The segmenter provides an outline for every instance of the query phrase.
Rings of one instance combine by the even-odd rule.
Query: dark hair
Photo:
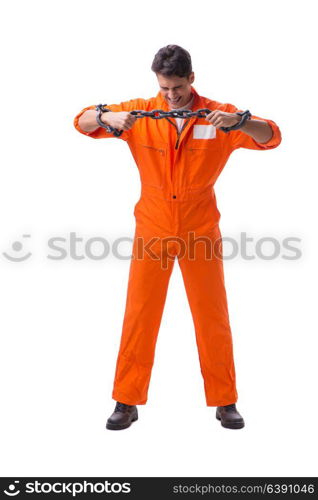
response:
[[[170,76],[175,75],[181,77],[188,77],[192,71],[191,57],[188,51],[177,45],[167,45],[159,50],[156,54],[152,63],[151,70],[164,76]]]

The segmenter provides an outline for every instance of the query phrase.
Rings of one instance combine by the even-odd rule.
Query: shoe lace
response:
[[[131,406],[132,405],[129,405],[119,402],[116,403],[115,411],[123,412],[126,411],[127,408]]]

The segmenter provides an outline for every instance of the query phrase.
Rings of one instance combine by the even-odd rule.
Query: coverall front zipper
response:
[[[179,133],[177,125],[168,118],[167,119],[174,127],[177,131],[177,140],[175,144],[175,150],[177,150],[178,149],[180,137],[183,131],[190,120],[187,120],[183,125]],[[171,177],[172,187],[173,193],[174,191],[173,178],[174,166],[173,164],[171,171]],[[176,195],[174,193],[172,196],[173,199],[176,199]]]

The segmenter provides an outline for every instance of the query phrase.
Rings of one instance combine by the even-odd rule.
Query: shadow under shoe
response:
[[[112,414],[108,419],[106,424],[106,428],[112,430],[119,430],[127,428],[131,425],[132,422],[138,420],[138,413],[136,405],[130,405],[119,402],[116,402],[115,410]]]
[[[218,406],[216,410],[216,418],[221,421],[221,425],[226,428],[234,429],[238,429],[243,428],[245,424],[243,418],[237,410],[235,403],[224,406]]]

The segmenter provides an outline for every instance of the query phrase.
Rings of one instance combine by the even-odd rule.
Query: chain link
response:
[[[175,118],[191,118],[193,117],[204,118],[213,111],[207,108],[203,108],[196,111],[192,111],[187,109],[179,110],[174,110],[166,111],[159,109],[149,111],[139,110],[134,110],[129,113],[137,118],[141,118],[148,117],[152,119],[161,119],[170,117]],[[106,103],[105,105],[100,104],[96,106],[97,115],[96,119],[99,126],[105,128],[108,132],[112,132],[116,136],[120,136],[124,132],[107,125],[101,121],[101,113],[112,111],[106,107]],[[241,127],[245,121],[251,117],[251,113],[247,110],[244,112],[235,113],[242,117],[238,123],[231,127],[219,127],[222,131],[226,132],[237,129]]]

